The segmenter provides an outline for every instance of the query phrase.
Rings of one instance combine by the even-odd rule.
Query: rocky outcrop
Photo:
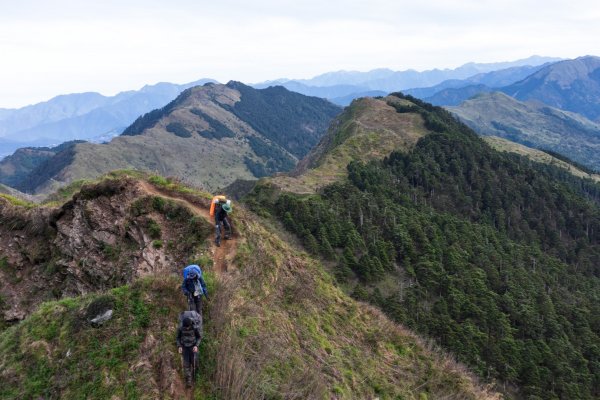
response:
[[[147,193],[137,180],[126,178],[106,180],[96,185],[85,186],[71,200],[59,208],[40,207],[28,210],[0,198],[0,310],[7,321],[20,320],[43,301],[102,290],[130,283],[134,278],[150,274],[177,271],[212,228],[203,219],[194,219],[186,206]]]

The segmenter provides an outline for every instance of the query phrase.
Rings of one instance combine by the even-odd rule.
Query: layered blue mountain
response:
[[[493,63],[467,63],[455,69],[435,69],[424,71],[409,70],[401,71],[394,71],[390,69],[377,69],[366,72],[352,71],[339,71],[322,74],[310,79],[281,79],[265,82],[255,85],[255,87],[264,87],[274,85],[281,85],[291,90],[292,85],[300,84],[312,87],[334,87],[340,85],[345,85],[349,91],[349,86],[353,86],[356,92],[368,90],[376,90],[389,92],[412,88],[433,86],[452,79],[463,80],[479,74],[525,66],[537,66],[561,60],[557,58],[533,56],[528,58],[511,62]]]
[[[503,92],[521,101],[537,101],[553,107],[578,113],[596,122],[600,121],[600,57],[586,56],[571,60],[563,61],[547,66],[523,80],[503,88]]]
[[[420,72],[415,70],[395,71],[388,69],[375,69],[367,72],[351,71],[339,71],[322,74],[310,79],[280,79],[254,84],[254,88],[264,88],[277,85],[283,86],[292,91],[311,96],[323,97],[339,105],[346,106],[354,99],[367,96],[372,97],[383,96],[390,92],[421,87],[434,87],[430,89],[412,89],[406,92],[420,98],[430,96],[443,89],[451,87],[462,87],[477,83],[485,84],[494,87],[504,86],[520,80],[538,70],[543,65],[560,60],[556,58],[533,56],[528,58],[512,62],[494,63],[468,63],[455,69],[434,69]],[[423,95],[419,90],[426,90]]]
[[[575,59],[546,64],[537,67],[533,67],[498,71],[487,74],[478,75],[465,80],[452,80],[427,88],[410,89],[403,92],[436,105],[455,106],[479,93],[485,93],[493,91],[500,91],[520,101],[532,101],[541,103],[555,108],[578,113],[593,121],[599,122],[600,118],[600,57],[586,56]]]
[[[435,105],[456,105],[478,93],[490,92],[494,88],[500,88],[520,81],[552,63],[546,63],[541,65],[535,65],[517,66],[490,72],[477,74],[466,79],[452,79],[430,87],[403,90],[403,93],[422,99]]]
[[[209,79],[203,79],[199,81],[181,85],[169,83],[162,83],[144,86],[141,90],[121,92],[114,96],[105,96],[94,92],[61,95],[47,101],[18,109],[0,109],[0,157],[11,153],[19,147],[59,144],[66,141],[82,139],[96,141],[107,140],[119,133],[139,116],[153,109],[162,107],[187,88],[213,81]]]

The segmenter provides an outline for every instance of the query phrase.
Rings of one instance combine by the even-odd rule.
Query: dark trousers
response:
[[[229,222],[227,217],[220,221],[217,218],[215,228],[216,226],[216,235],[215,242],[220,245],[221,239],[221,226],[224,226],[225,234],[225,238],[229,238],[231,235],[231,226]]]
[[[193,353],[193,347],[186,347],[184,346],[182,351],[183,361],[184,374],[187,384],[191,383],[192,379],[192,373],[194,365],[195,358],[197,353]]]
[[[189,310],[194,310],[194,308],[196,312],[202,316],[202,297],[201,295],[197,296],[193,296],[191,293],[188,297],[188,302]]]

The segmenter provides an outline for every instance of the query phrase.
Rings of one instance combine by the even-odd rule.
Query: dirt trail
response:
[[[213,262],[214,270],[220,275],[227,272],[230,266],[232,266],[237,247],[237,240],[235,232],[230,240],[223,240],[220,247],[218,247],[214,244],[214,240],[211,240],[212,245],[210,250],[213,256]],[[210,216],[208,207],[200,207],[181,197],[177,197],[171,192],[157,188],[149,183],[142,181],[140,184],[143,190],[149,194],[163,197],[174,201],[187,207],[194,213],[202,217],[214,227],[214,218]]]
[[[230,240],[223,240],[218,248],[214,243],[214,230],[211,237],[211,246],[210,250],[213,257],[213,267],[218,277],[222,278],[228,271],[229,267],[233,265],[233,261],[237,247],[237,236],[235,232]],[[214,227],[214,218],[210,216],[208,206],[202,207],[195,204],[184,198],[179,197],[171,191],[161,189],[156,187],[145,181],[141,181],[140,185],[143,191],[151,195],[159,196],[171,200],[187,207],[195,214],[205,219]],[[189,389],[185,389],[181,386],[176,396],[179,398],[183,397],[192,400],[194,399],[194,388]]]

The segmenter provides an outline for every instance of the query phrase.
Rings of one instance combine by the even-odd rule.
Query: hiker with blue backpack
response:
[[[202,295],[208,296],[208,291],[202,275],[202,271],[199,265],[192,264],[184,268],[183,275],[182,291],[188,300],[188,310],[181,313],[179,317],[179,325],[177,335],[177,345],[179,353],[183,356],[183,366],[187,387],[192,386],[192,379],[196,377],[198,357],[198,349],[202,336]]]
[[[202,315],[202,295],[208,297],[208,290],[205,283],[200,266],[193,264],[184,268],[183,273],[183,277],[182,290],[188,299],[189,309],[192,310],[192,305],[195,305],[195,309],[198,314]]]

